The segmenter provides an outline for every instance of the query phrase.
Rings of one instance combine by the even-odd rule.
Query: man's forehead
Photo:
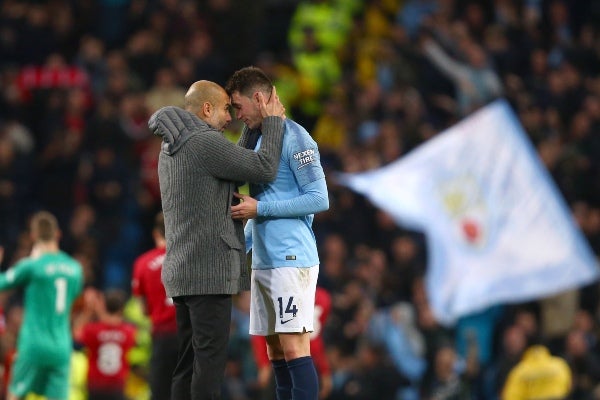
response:
[[[238,105],[242,102],[244,101],[245,96],[244,96],[237,91],[231,94],[231,104],[234,105]]]

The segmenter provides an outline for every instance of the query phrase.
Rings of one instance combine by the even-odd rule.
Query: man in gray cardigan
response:
[[[164,140],[159,158],[158,171],[167,243],[167,249],[162,272],[162,279],[167,294],[175,302],[179,341],[179,359],[172,378],[172,400],[197,400],[220,399],[226,359],[233,294],[249,289],[249,270],[246,264],[245,245],[242,223],[231,219],[230,206],[237,182],[265,183],[273,180],[277,173],[282,147],[284,109],[275,92],[266,103],[264,96],[257,97],[263,117],[263,144],[258,152],[238,146],[225,138],[222,132],[231,120],[229,96],[220,85],[207,81],[198,81],[191,86],[185,97],[185,110],[175,107],[164,107],[153,114],[149,121],[150,129]]]

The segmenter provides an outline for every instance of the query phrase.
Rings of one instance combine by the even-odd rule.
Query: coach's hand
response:
[[[257,98],[260,112],[263,118],[270,116],[278,116],[285,119],[285,108],[281,102],[277,93],[275,86],[273,86],[271,95],[268,100],[267,100],[262,92],[257,92]]]
[[[247,195],[241,194],[234,191],[234,196],[240,200],[239,204],[231,207],[232,218],[237,220],[250,219],[257,217],[257,200]]]

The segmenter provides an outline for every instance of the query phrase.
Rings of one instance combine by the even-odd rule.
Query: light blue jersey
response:
[[[321,165],[317,144],[303,127],[290,119],[286,119],[283,146],[279,168],[276,179],[269,184],[250,184],[250,195],[258,201],[256,218],[247,222],[245,231],[247,250],[252,249],[252,269],[266,269],[284,267],[309,267],[319,264],[319,260],[315,238],[312,228],[314,214],[328,209],[329,203],[324,171]],[[261,145],[259,139],[257,148]]]

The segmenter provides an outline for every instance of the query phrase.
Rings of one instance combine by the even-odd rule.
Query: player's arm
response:
[[[30,275],[32,258],[27,258],[23,259],[10,268],[5,272],[0,274],[0,290],[6,290],[11,289],[22,286],[28,281]]]
[[[239,204],[231,207],[232,219],[246,219],[250,220],[258,216],[283,218],[288,217],[298,217],[313,214],[327,210],[329,207],[328,195],[325,177],[316,181],[311,182],[304,187],[301,195],[291,199],[265,202],[266,201],[259,201],[247,195],[236,194],[236,196],[242,200]]]
[[[96,312],[99,307],[99,305],[102,301],[101,298],[102,294],[97,289],[91,288],[87,288],[83,294],[83,306],[77,314],[73,316],[72,328],[73,338],[76,342],[85,347],[86,331],[86,325],[98,317]]]
[[[267,202],[261,201],[257,202],[257,216],[270,217],[294,217],[303,216],[325,211],[329,208],[329,203],[327,187],[325,178],[322,178],[309,183],[302,187],[302,194],[294,198],[287,200],[271,201]]]
[[[289,217],[298,217],[313,214],[327,210],[329,206],[328,191],[324,172],[320,162],[320,155],[316,144],[307,134],[294,136],[294,141],[290,141],[283,150],[287,164],[294,176],[294,180],[298,187],[300,195],[290,199],[265,202],[256,200],[248,196],[239,195],[243,202],[231,208],[233,219],[249,219],[257,216],[282,218]]]
[[[328,192],[324,172],[320,162],[320,154],[316,143],[305,132],[292,137],[287,143],[284,150],[287,164],[294,177],[300,195],[290,199],[265,202],[259,201],[257,205],[257,216],[266,217],[298,217],[313,214],[327,210],[329,206]]]

